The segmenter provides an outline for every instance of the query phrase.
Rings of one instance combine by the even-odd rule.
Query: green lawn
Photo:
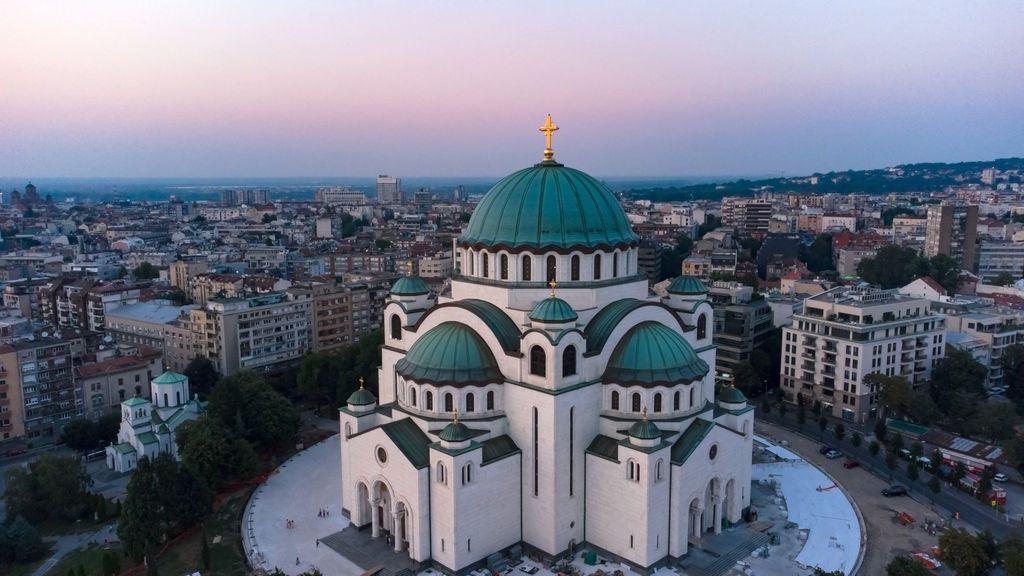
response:
[[[160,574],[189,574],[199,570],[206,576],[245,576],[249,573],[246,568],[239,527],[243,510],[252,489],[244,488],[226,496],[219,509],[206,521],[206,530],[210,545],[211,566],[209,570],[203,570],[201,563],[201,531],[177,541],[158,558],[158,566]],[[219,535],[221,540],[217,543],[213,542]]]

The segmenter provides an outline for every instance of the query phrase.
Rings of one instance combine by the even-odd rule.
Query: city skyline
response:
[[[13,88],[0,95],[0,174],[9,177],[267,177],[396,174],[401,175],[491,177],[540,159],[545,140],[537,130],[549,112],[562,129],[553,137],[556,159],[596,174],[622,177],[740,174],[803,174],[916,162],[981,160],[1019,155],[1024,118],[1016,104],[1024,95],[1024,81],[1015,72],[1024,41],[1014,28],[1024,11],[1020,3],[872,3],[844,6],[791,3],[717,5],[656,3],[625,11],[609,3],[518,4],[513,6],[458,4],[254,4],[136,5],[117,1],[86,5],[45,2],[4,6],[5,19],[13,24],[0,41],[0,70]]]

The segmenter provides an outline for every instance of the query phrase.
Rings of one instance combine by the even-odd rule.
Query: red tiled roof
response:
[[[931,288],[941,295],[946,295],[947,293],[946,289],[940,284],[936,280],[929,276],[924,276],[920,278],[920,279]]]
[[[75,369],[79,378],[90,378],[103,375],[114,374],[137,369],[143,368],[151,362],[155,357],[159,357],[162,353],[147,348],[145,352],[141,351],[139,355],[135,356],[125,356],[112,358],[104,361],[90,364],[85,364]]]

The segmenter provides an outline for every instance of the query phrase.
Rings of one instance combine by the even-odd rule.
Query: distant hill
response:
[[[980,183],[981,170],[992,168],[1001,171],[1024,170],[1024,158],[1015,157],[988,161],[977,161],[954,163],[928,163],[908,164],[879,169],[820,173],[799,177],[786,177],[751,180],[742,179],[729,182],[709,183],[680,186],[633,188],[628,193],[635,198],[644,198],[656,201],[668,201],[716,199],[726,196],[752,195],[767,188],[776,191],[813,193],[863,193],[875,195],[894,193],[940,191],[951,185],[969,183]]]

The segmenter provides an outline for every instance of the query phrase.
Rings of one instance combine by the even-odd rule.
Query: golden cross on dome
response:
[[[538,130],[545,133],[546,137],[546,147],[544,151],[544,160],[553,160],[552,138],[552,134],[560,128],[553,123],[551,115],[548,114],[544,125]]]
[[[646,423],[647,419],[647,414],[648,416],[647,408],[645,405],[642,410],[642,418]]]
[[[361,377],[359,379],[359,388],[362,389],[364,388],[364,379],[365,378]]]
[[[459,418],[459,411],[457,406],[455,409],[454,407],[454,423],[456,423],[457,425]]]
[[[551,290],[551,298],[555,298],[555,290],[557,286],[557,282],[555,280],[551,280],[548,284]]]

